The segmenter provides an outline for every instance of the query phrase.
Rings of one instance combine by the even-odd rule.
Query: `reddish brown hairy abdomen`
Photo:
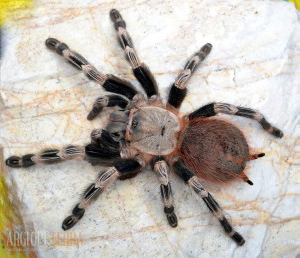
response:
[[[249,148],[246,140],[242,132],[236,127],[230,123],[222,120],[207,118],[203,118],[191,122],[186,128],[182,136],[180,136],[181,144],[179,148],[179,152],[181,157],[187,166],[199,177],[209,181],[224,183],[237,178],[243,171],[249,158]]]

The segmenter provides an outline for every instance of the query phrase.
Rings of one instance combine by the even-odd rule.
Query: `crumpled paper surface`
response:
[[[250,186],[239,180],[225,186],[205,184],[230,216],[235,227],[246,239],[245,246],[239,247],[224,234],[217,220],[212,217],[205,205],[177,176],[171,174],[176,210],[179,221],[178,227],[173,229],[167,223],[160,198],[159,183],[154,173],[148,169],[133,179],[116,182],[87,210],[83,218],[71,231],[82,236],[80,246],[60,245],[51,242],[33,247],[39,257],[165,257],[296,257],[300,252],[299,224],[300,212],[300,178],[297,172],[297,137],[299,133],[299,91],[299,50],[300,28],[294,5],[286,2],[237,0],[231,1],[142,1],[47,1],[36,1],[34,8],[18,12],[8,21],[4,29],[1,74],[1,85],[0,140],[4,150],[4,157],[34,153],[45,147],[88,143],[92,129],[104,127],[107,121],[108,110],[92,122],[87,121],[86,117],[95,99],[104,93],[100,86],[91,81],[56,54],[45,48],[44,41],[49,37],[54,37],[66,43],[73,49],[80,53],[101,71],[134,81],[130,67],[125,60],[123,50],[119,47],[114,29],[109,18],[110,8],[120,9],[141,60],[149,66],[158,81],[162,97],[166,99],[169,87],[189,57],[208,41],[213,44],[212,52],[188,83],[189,93],[180,111],[184,114],[212,101],[220,101],[253,108],[261,111],[271,123],[283,130],[285,137],[278,140],[264,131],[256,121],[238,117],[222,116],[240,127],[245,132],[253,151],[266,152],[266,157],[249,163],[246,172],[255,185]],[[5,177],[11,194],[22,217],[24,229],[29,232],[62,232],[61,223],[77,202],[83,190],[104,168],[91,166],[83,161],[71,161],[55,165],[39,165],[26,169],[13,169],[6,167]]]

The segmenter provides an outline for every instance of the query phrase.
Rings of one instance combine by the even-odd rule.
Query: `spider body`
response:
[[[112,112],[106,129],[95,129],[91,134],[91,143],[84,146],[71,145],[55,149],[45,149],[36,154],[27,154],[22,157],[12,156],[6,160],[6,165],[12,167],[28,167],[38,164],[52,164],[74,159],[86,160],[93,165],[104,165],[111,166],[99,174],[95,181],[87,187],[79,201],[74,207],[70,216],[66,217],[62,224],[62,229],[67,230],[74,226],[83,216],[89,205],[98,198],[108,185],[117,179],[121,180],[131,178],[140,173],[145,166],[150,165],[157,175],[160,182],[160,190],[165,213],[170,226],[176,227],[178,223],[175,211],[169,174],[171,169],[200,196],[211,212],[220,223],[226,233],[239,245],[243,245],[245,241],[241,235],[234,230],[219,204],[205,188],[202,181],[226,182],[239,178],[251,185],[252,183],[244,173],[246,162],[264,156],[264,154],[249,153],[249,147],[243,133],[236,127],[228,122],[213,118],[217,114],[225,114],[241,116],[255,120],[269,133],[276,137],[282,138],[283,134],[280,130],[270,124],[259,111],[224,103],[210,103],[181,118],[178,111],[187,93],[186,84],[199,65],[211,51],[212,45],[207,43],[189,59],[184,68],[171,87],[166,105],[160,99],[157,84],[150,70],[138,57],[126,28],[126,24],[118,10],[113,9],[110,14],[122,48],[135,76],[140,83],[147,96],[145,99],[130,83],[112,75],[101,73],[82,56],[69,48],[66,44],[52,38],[46,39],[46,46],[60,55],[76,68],[80,70],[90,79],[97,83],[112,94],[97,98],[86,119],[91,120],[98,116],[106,107],[119,106],[120,110]]]
[[[130,146],[131,146],[147,154],[156,155],[166,155],[171,153],[175,150],[177,143],[177,135],[180,129],[180,125],[178,117],[176,115],[169,111],[160,107],[150,106],[145,106],[138,109],[131,109],[125,137],[126,135],[125,139],[130,142]]]
[[[185,130],[180,148],[180,155],[184,162],[194,171],[196,175],[208,181],[223,183],[225,183],[241,176],[249,159],[249,148],[246,140],[242,132],[238,128],[231,124],[222,120],[209,118],[209,119],[200,118],[190,124]]]

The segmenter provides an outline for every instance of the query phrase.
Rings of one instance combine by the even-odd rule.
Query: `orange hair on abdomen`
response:
[[[201,118],[190,122],[187,126],[180,138],[179,154],[187,166],[199,177],[209,181],[223,183],[230,181],[240,176],[246,167],[246,163],[249,159],[249,147],[243,133],[235,126],[230,123],[223,120],[211,118]]]

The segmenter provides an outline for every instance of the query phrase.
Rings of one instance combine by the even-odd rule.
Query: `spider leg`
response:
[[[219,113],[240,116],[248,118],[253,119],[260,123],[264,130],[265,130],[276,137],[281,138],[283,137],[283,132],[279,129],[271,125],[260,112],[254,110],[249,108],[235,106],[230,104],[222,103],[211,103],[199,108],[199,109],[193,112],[188,115],[189,120],[193,120],[202,117],[207,117],[214,116]]]
[[[137,92],[130,82],[121,79],[113,75],[109,74],[104,74],[100,72],[93,66],[82,56],[76,52],[70,49],[66,44],[61,42],[56,39],[52,38],[48,38],[45,43],[48,48],[56,51],[56,53],[60,55],[65,59],[72,65],[79,70],[82,70],[85,75],[90,79],[98,83],[107,91],[123,95],[129,99],[132,99],[137,93]]]
[[[102,111],[103,107],[109,107],[118,106],[124,109],[128,104],[130,102],[124,98],[120,96],[116,95],[105,95],[107,96],[99,97],[98,97],[93,105],[93,107],[87,117],[88,120],[92,120]]]
[[[121,15],[115,8],[110,11],[110,17],[114,24],[115,29],[117,32],[119,40],[121,46],[124,50],[128,61],[132,68],[134,75],[140,83],[145,91],[148,97],[159,94],[158,89],[157,83],[153,75],[149,69],[145,64],[140,61],[135,49],[134,48],[132,40],[126,29],[126,24]]]
[[[179,109],[185,97],[187,92],[186,85],[188,81],[199,65],[206,57],[210,52],[213,46],[209,43],[207,43],[196,53],[189,59],[185,66],[183,71],[179,74],[171,88],[168,99],[168,105],[173,106],[173,107]]]
[[[225,216],[222,209],[217,202],[212,196],[204,187],[201,183],[200,179],[184,164],[182,160],[178,159],[180,160],[175,161],[172,166],[176,174],[186,182],[203,200],[208,208],[211,212],[219,221],[225,232],[240,246],[244,244],[245,242],[244,238],[237,232],[233,228],[228,220]]]
[[[62,227],[65,230],[67,230],[74,226],[83,216],[87,207],[91,204],[92,201],[96,200],[108,185],[117,179],[123,176],[128,176],[139,173],[142,169],[141,164],[137,161],[133,159],[127,159],[117,162],[115,165],[99,175],[95,182],[88,186],[88,187],[84,192],[80,201],[72,210],[72,215],[68,216],[63,222]]]
[[[114,161],[120,159],[120,151],[116,149],[112,150],[102,146],[98,146],[93,144],[89,144],[85,146],[74,145],[70,145],[65,147],[54,149],[45,149],[37,154],[27,154],[21,157],[15,156],[9,157],[6,161],[6,165],[10,167],[16,168],[23,167],[28,167],[32,166],[36,164],[53,164],[62,162],[68,160],[87,160],[93,164],[97,164],[101,162],[109,162]]]
[[[168,174],[169,174],[169,167],[165,159],[163,158],[157,157],[157,158],[153,160],[153,168],[156,173],[157,173],[159,180],[161,183],[160,187],[162,199],[164,206],[164,211],[167,217],[169,224],[173,227],[177,227],[178,224],[177,217],[174,211],[173,200],[173,196]]]

